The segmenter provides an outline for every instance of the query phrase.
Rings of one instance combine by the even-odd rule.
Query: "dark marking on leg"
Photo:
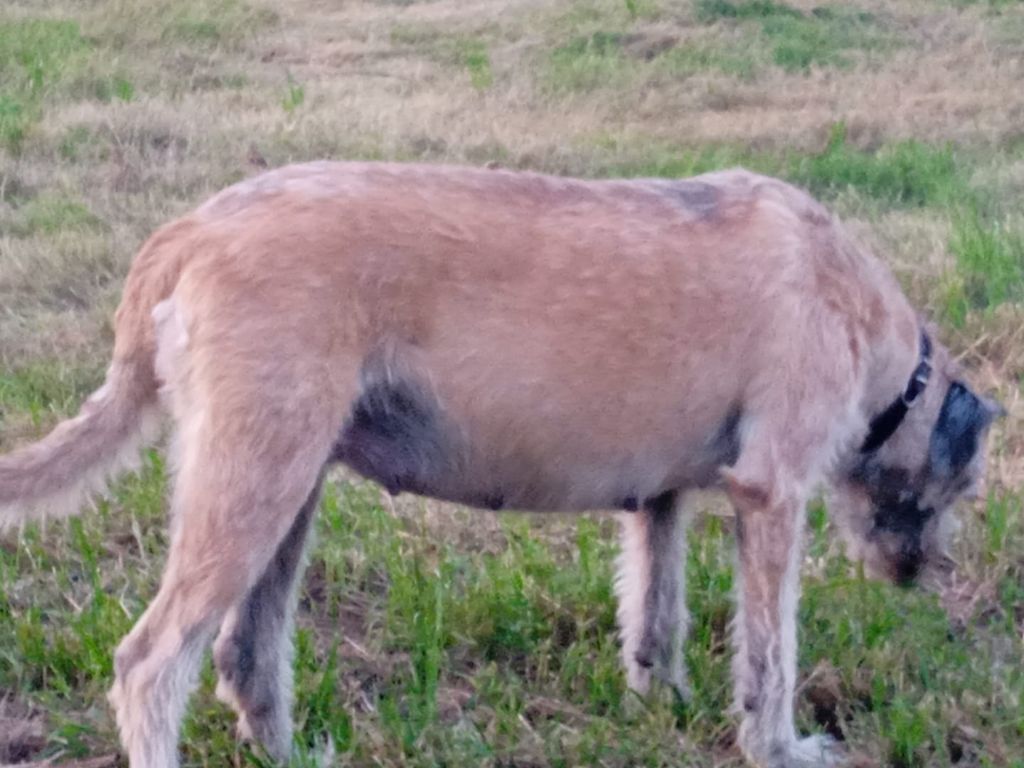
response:
[[[663,516],[671,512],[674,507],[677,494],[673,489],[662,493],[656,496],[646,498],[644,501],[644,510],[655,516]]]
[[[639,507],[638,499],[636,495],[629,495],[620,502],[619,506],[626,511],[633,512],[637,511]]]
[[[743,710],[748,713],[756,713],[760,708],[767,669],[767,663],[764,657],[759,652],[752,649],[748,654],[747,661],[750,678],[750,689],[743,699]]]
[[[734,518],[735,524],[734,532],[735,534],[736,545],[739,549],[745,546],[746,536],[745,526],[744,525],[742,515],[736,514]]]
[[[653,667],[657,663],[663,668],[668,668],[672,662],[674,635],[674,627],[665,625],[675,621],[673,608],[677,601],[678,579],[675,569],[683,567],[672,556],[677,494],[673,489],[644,500],[644,513],[650,517],[648,542],[650,567],[650,579],[644,603],[645,620],[643,634],[636,653],[637,663],[646,668]]]
[[[289,668],[282,664],[282,654],[286,652],[292,629],[291,619],[296,583],[299,577],[305,544],[320,498],[321,478],[301,508],[287,534],[259,580],[233,614],[226,619],[214,647],[214,662],[223,688],[238,711],[240,727],[278,757],[287,754],[290,731],[291,682]]]

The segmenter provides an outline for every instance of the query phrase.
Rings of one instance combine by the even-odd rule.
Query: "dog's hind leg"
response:
[[[306,544],[319,500],[321,482],[318,481],[261,577],[242,602],[231,609],[222,624],[214,648],[214,661],[219,676],[217,696],[232,706],[238,714],[238,736],[262,745],[271,756],[282,761],[287,759],[292,745],[292,635],[294,628],[294,612]]]
[[[652,677],[668,684],[684,699],[688,696],[683,651],[688,621],[685,599],[685,551],[687,518],[682,495],[668,492],[645,502],[639,511],[621,514],[621,551],[615,585],[618,598],[618,614],[622,643],[622,655],[629,687],[640,694],[647,694]]]
[[[271,398],[254,385],[247,390],[232,388],[232,400],[196,408],[181,427],[181,463],[175,488],[172,544],[159,594],[119,647],[115,659],[116,681],[111,693],[122,741],[132,766],[148,768],[172,768],[177,765],[177,738],[186,702],[197,675],[202,654],[227,614],[250,593],[295,525],[299,510],[313,494],[334,438],[327,418],[317,413],[299,388],[276,390]]]

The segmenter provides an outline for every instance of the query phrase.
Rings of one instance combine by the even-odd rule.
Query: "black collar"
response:
[[[881,413],[872,419],[868,434],[861,448],[861,453],[869,453],[875,451],[888,440],[901,424],[908,411],[916,402],[927,386],[932,370],[931,360],[932,344],[927,334],[922,330],[920,344],[920,361],[901,395],[895,400]]]

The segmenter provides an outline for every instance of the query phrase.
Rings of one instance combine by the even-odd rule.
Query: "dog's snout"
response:
[[[901,586],[912,586],[920,573],[923,561],[923,551],[919,542],[914,542],[904,542],[900,549],[894,565],[894,575],[896,583]]]

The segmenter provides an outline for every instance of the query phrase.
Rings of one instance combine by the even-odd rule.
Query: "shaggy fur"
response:
[[[819,480],[829,480],[850,541],[882,572],[904,576],[938,551],[949,509],[979,471],[984,433],[993,408],[960,386],[941,346],[929,390],[891,440],[867,457],[858,452],[870,419],[898,396],[918,361],[919,320],[886,268],[851,241],[823,207],[787,184],[741,171],[714,172],[692,180],[577,181],[533,174],[410,165],[315,163],[287,167],[235,185],[149,239],[132,265],[116,321],[116,343],[107,384],[69,421],[39,443],[0,458],[0,525],[11,525],[53,508],[52,499],[89,492],[152,434],[150,414],[168,410],[175,424],[171,547],[160,592],[116,653],[116,681],[111,694],[125,750],[135,768],[173,768],[180,720],[204,649],[215,639],[221,693],[239,711],[241,732],[284,759],[291,744],[289,638],[302,552],[325,464],[341,460],[394,492],[415,492],[480,507],[543,510],[626,509],[617,589],[624,658],[630,685],[643,692],[654,675],[683,692],[685,514],[680,502],[688,488],[721,487],[737,508],[738,584],[734,666],[740,745],[753,764],[775,768],[822,765],[836,758],[826,743],[798,738],[793,723],[798,582],[804,504]]]

